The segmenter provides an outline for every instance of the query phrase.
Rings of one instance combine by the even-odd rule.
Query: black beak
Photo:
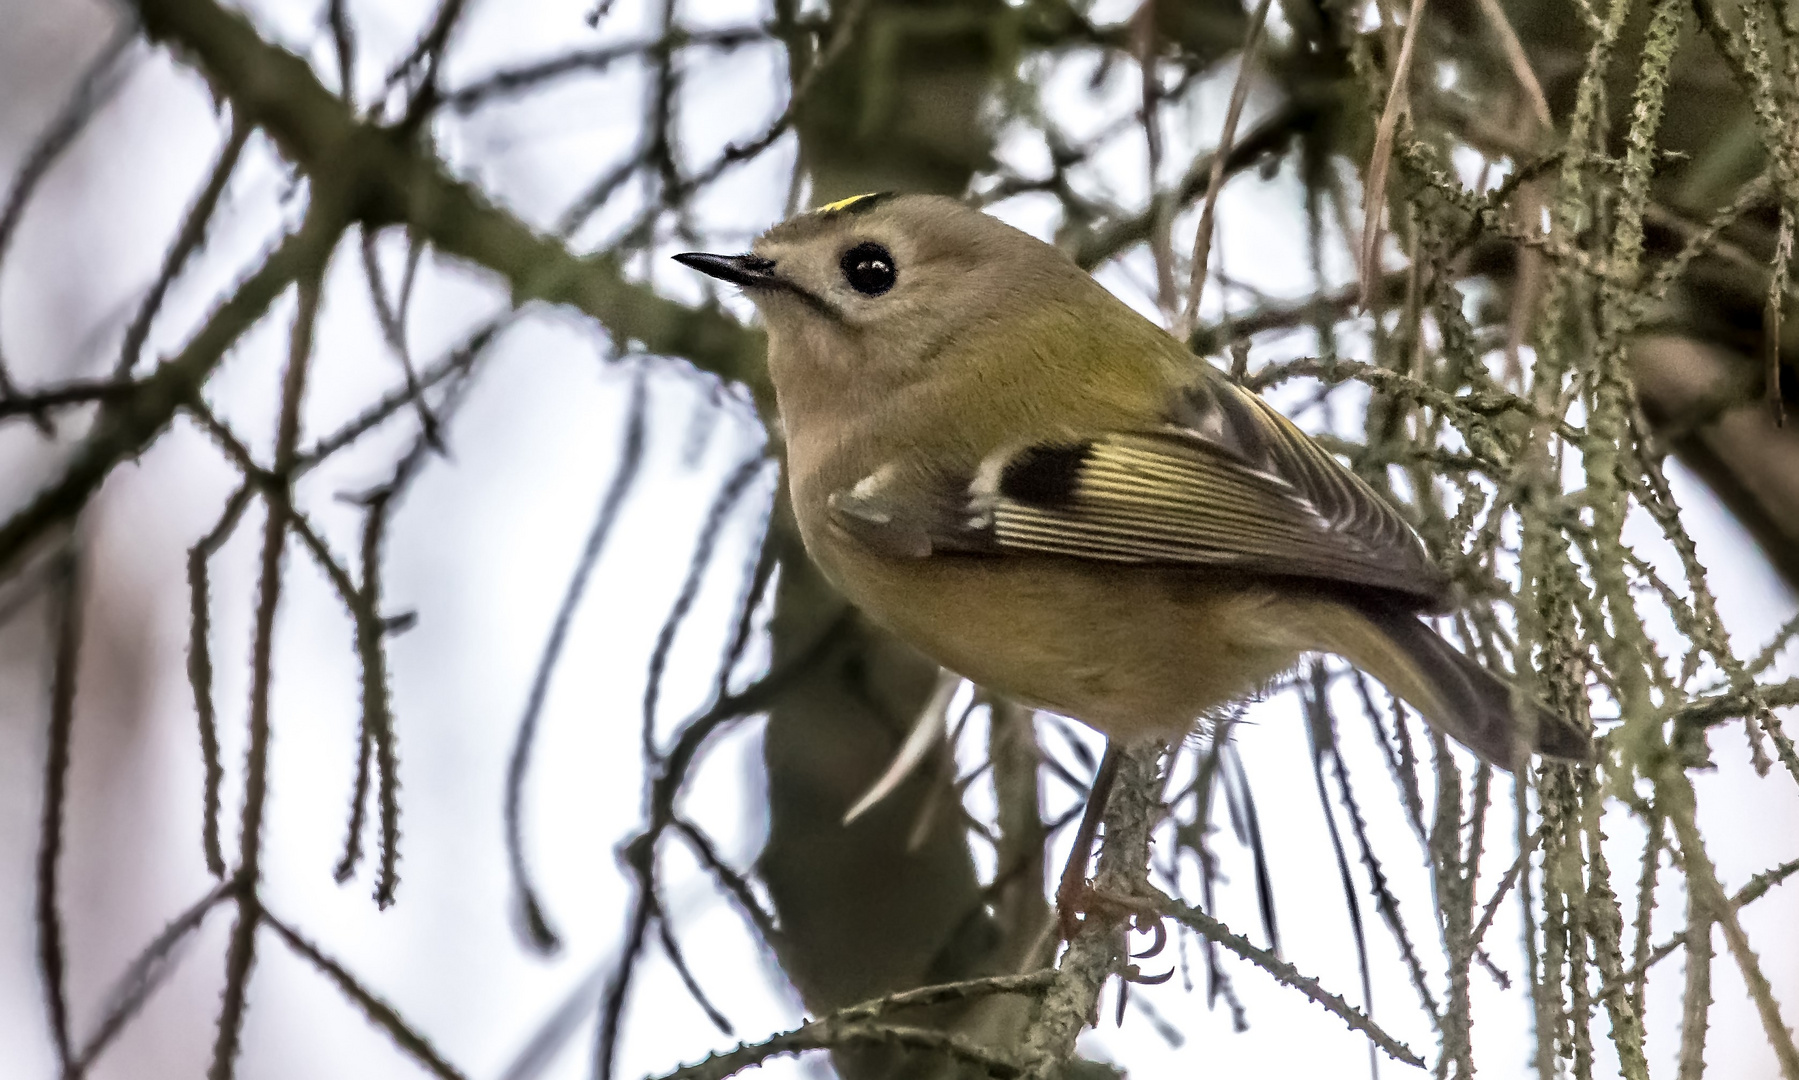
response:
[[[730,256],[697,252],[689,252],[672,256],[676,261],[717,279],[746,288],[780,287],[784,283],[774,273],[775,261],[752,254]]]

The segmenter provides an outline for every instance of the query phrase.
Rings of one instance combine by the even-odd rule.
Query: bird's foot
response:
[[[1135,932],[1153,935],[1147,948],[1130,953],[1132,959],[1147,959],[1159,955],[1166,946],[1167,936],[1161,905],[1156,898],[1121,894],[1097,888],[1084,879],[1074,883],[1064,882],[1057,892],[1057,917],[1061,939],[1070,941],[1091,921],[1096,920],[1106,925],[1127,925]],[[1173,971],[1156,976],[1143,976],[1131,965],[1125,976],[1130,981],[1154,985],[1166,981]]]

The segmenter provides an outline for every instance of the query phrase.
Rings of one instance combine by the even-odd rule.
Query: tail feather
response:
[[[1514,711],[1511,686],[1465,655],[1411,613],[1392,605],[1360,604],[1354,609],[1364,627],[1371,626],[1379,633],[1373,635],[1339,626],[1326,647],[1369,673],[1418,710],[1438,730],[1460,742],[1490,764],[1510,770],[1532,751],[1548,757],[1579,762],[1591,761],[1595,753],[1590,733],[1573,721],[1534,702],[1522,720]]]

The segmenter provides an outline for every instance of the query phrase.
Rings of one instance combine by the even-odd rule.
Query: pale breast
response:
[[[1295,664],[1304,643],[1286,630],[1285,601],[1269,590],[1153,568],[1098,566],[1054,558],[950,557],[903,561],[871,557],[821,519],[807,541],[827,573],[862,610],[947,668],[1026,703],[1073,717],[1114,736],[1181,735],[1203,712],[1254,692]]]

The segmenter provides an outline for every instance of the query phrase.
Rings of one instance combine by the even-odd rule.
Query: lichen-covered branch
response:
[[[1158,742],[1150,741],[1119,748],[1117,776],[1103,820],[1104,842],[1092,887],[1094,897],[1078,931],[1057,963],[1055,981],[1047,989],[1021,1044],[1033,1080],[1052,1080],[1074,1056],[1076,1038],[1082,1029],[1095,1021],[1100,992],[1111,977],[1124,971],[1128,961],[1125,949],[1126,915],[1129,903],[1150,901],[1148,874],[1151,837],[1163,814],[1161,768],[1166,749]]]

